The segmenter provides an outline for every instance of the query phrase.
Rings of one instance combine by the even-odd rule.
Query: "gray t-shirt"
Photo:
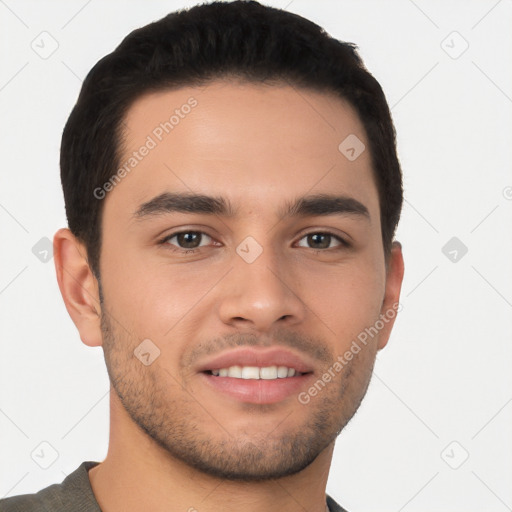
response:
[[[0,500],[0,512],[102,512],[94,496],[88,475],[88,470],[100,463],[92,461],[85,461],[73,472],[64,479],[62,483],[50,485],[36,493],[14,496]],[[347,512],[327,495],[326,500],[330,512]]]

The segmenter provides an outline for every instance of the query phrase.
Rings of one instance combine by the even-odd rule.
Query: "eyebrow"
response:
[[[199,194],[187,193],[173,193],[165,192],[142,204],[133,215],[138,219],[143,219],[149,217],[175,212],[198,214],[220,215],[222,216],[231,217],[235,215],[235,211],[230,202],[222,197],[216,197]]]
[[[138,221],[175,212],[182,213],[216,215],[227,217],[236,217],[238,209],[233,207],[230,201],[223,197],[189,193],[175,193],[165,192],[142,204],[133,215]],[[370,219],[368,208],[359,201],[351,197],[325,194],[318,194],[301,197],[285,203],[278,213],[280,218],[295,217],[342,215],[356,216]]]

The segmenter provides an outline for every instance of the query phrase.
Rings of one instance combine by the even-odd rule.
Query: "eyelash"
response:
[[[167,245],[172,252],[178,252],[184,254],[194,254],[204,247],[193,248],[187,249],[178,247],[168,243],[168,241],[180,234],[192,233],[205,235],[213,240],[213,237],[202,231],[190,230],[183,230],[167,235],[158,242],[160,245]],[[332,232],[328,231],[312,231],[303,235],[300,240],[308,236],[318,234],[331,236],[339,242],[340,246],[322,249],[308,248],[319,252],[323,252],[343,249],[350,248],[351,244],[339,236]]]

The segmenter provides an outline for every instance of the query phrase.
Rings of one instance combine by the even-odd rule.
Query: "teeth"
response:
[[[258,367],[244,367],[241,369],[241,373],[240,377],[244,379],[259,379],[260,377],[260,371]]]
[[[243,374],[242,367],[238,366],[233,366],[228,369],[228,371],[227,376],[237,378],[242,378],[243,376]]]
[[[261,368],[259,372],[261,380],[262,379],[268,379],[268,380],[272,379],[276,379],[278,376],[277,368],[276,366],[272,366],[270,367],[265,367]]]
[[[273,380],[279,378],[285,378],[301,374],[294,369],[283,366],[257,367],[249,366],[230,366],[232,367],[211,370],[212,376],[229,377],[245,379],[254,379]]]
[[[279,378],[283,378],[287,377],[288,373],[288,368],[283,366],[279,366],[277,369],[277,377]]]

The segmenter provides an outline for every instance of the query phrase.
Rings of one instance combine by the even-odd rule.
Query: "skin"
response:
[[[135,102],[126,115],[124,158],[140,147],[156,127],[192,96],[198,104],[105,198],[100,269],[103,301],[100,305],[99,286],[88,265],[83,244],[66,229],[58,230],[53,243],[59,286],[68,311],[87,346],[102,346],[111,382],[111,413],[110,442],[106,460],[89,472],[92,488],[103,512],[177,510],[220,511],[240,507],[247,511],[324,511],[326,484],[336,436],[355,413],[366,391],[377,352],[387,344],[393,319],[306,405],[299,402],[296,394],[273,404],[243,403],[205,385],[197,364],[231,346],[284,346],[308,361],[317,380],[363,331],[398,303],[403,275],[401,246],[395,242],[386,266],[382,243],[378,196],[367,149],[352,163],[337,149],[340,142],[353,133],[369,148],[364,129],[353,108],[335,96],[284,86],[215,81],[202,88],[185,88],[146,95]],[[166,191],[204,194],[228,198],[237,214],[230,216],[175,212],[138,219],[133,215],[142,204]],[[369,216],[351,214],[298,217],[280,217],[284,203],[309,194],[335,194],[354,198],[368,208]],[[176,237],[159,244],[162,237],[186,230],[206,233],[197,252],[187,254]],[[160,349],[160,357],[146,367],[132,354],[143,339],[150,339]],[[248,264],[235,249],[249,235],[264,249],[254,262]],[[322,238],[326,246],[305,235],[329,231],[351,243],[347,248],[334,238]]]

